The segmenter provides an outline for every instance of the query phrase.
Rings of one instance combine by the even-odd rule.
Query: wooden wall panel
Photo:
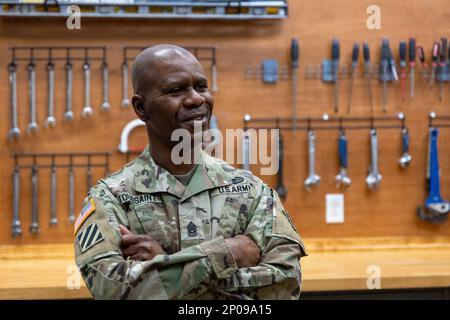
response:
[[[0,148],[2,164],[0,192],[2,199],[0,206],[0,244],[70,242],[72,238],[72,227],[67,221],[67,175],[65,171],[59,172],[58,209],[60,225],[55,228],[48,227],[49,213],[49,172],[42,170],[40,178],[40,210],[41,234],[36,237],[29,235],[28,228],[30,220],[31,198],[29,173],[23,173],[22,180],[21,215],[24,232],[23,238],[12,240],[10,233],[12,210],[11,177],[13,166],[12,151],[38,152],[87,151],[113,151],[111,169],[116,170],[124,164],[124,156],[116,152],[122,127],[135,116],[131,110],[120,109],[121,94],[120,65],[122,61],[121,46],[172,43],[183,45],[214,45],[218,47],[218,69],[219,91],[215,95],[215,111],[221,129],[241,127],[243,114],[248,113],[255,117],[290,116],[290,81],[281,81],[275,86],[262,84],[259,80],[246,80],[243,73],[245,65],[257,65],[262,59],[273,58],[284,64],[289,64],[289,45],[292,37],[298,37],[301,45],[298,104],[300,116],[318,116],[325,112],[332,113],[332,86],[323,84],[318,80],[305,80],[305,65],[316,65],[330,56],[331,39],[338,36],[341,41],[341,60],[349,63],[353,41],[368,41],[372,47],[372,58],[378,60],[382,36],[388,36],[396,56],[399,42],[413,36],[426,48],[429,59],[432,42],[443,36],[450,37],[450,8],[447,0],[413,0],[406,5],[402,1],[380,0],[382,30],[368,30],[366,26],[367,8],[374,1],[330,0],[290,1],[290,19],[275,22],[215,21],[99,20],[82,19],[82,30],[67,30],[64,19],[26,19],[0,18],[0,61],[4,62],[0,70],[0,100],[4,106],[0,110],[0,136],[4,138]],[[406,114],[411,133],[411,152],[414,158],[410,168],[404,171],[398,169],[397,160],[400,155],[400,130],[380,130],[380,168],[383,179],[379,191],[369,192],[364,184],[369,162],[369,139],[367,131],[348,131],[350,172],[354,184],[345,193],[345,223],[340,225],[325,225],[325,194],[340,192],[335,189],[333,180],[338,171],[337,154],[337,132],[327,131],[317,132],[317,171],[323,179],[318,190],[310,195],[302,187],[307,173],[306,132],[300,132],[295,136],[285,133],[285,177],[288,194],[285,204],[303,237],[414,236],[450,235],[449,222],[436,226],[418,220],[414,209],[425,200],[424,182],[427,144],[427,113],[433,109],[440,114],[450,113],[450,87],[446,86],[444,100],[440,103],[437,98],[437,87],[432,91],[417,77],[416,99],[401,101],[399,85],[389,85],[388,115],[402,111]],[[9,47],[19,45],[108,45],[112,110],[108,113],[100,113],[101,94],[99,64],[93,64],[92,99],[95,114],[91,119],[82,119],[80,115],[82,103],[82,80],[81,65],[76,65],[73,106],[76,111],[75,121],[70,125],[62,121],[64,110],[64,77],[62,64],[57,65],[56,100],[57,127],[50,130],[42,127],[46,114],[46,81],[45,64],[38,64],[37,81],[37,98],[40,129],[38,134],[29,136],[25,133],[28,117],[25,63],[19,66],[19,120],[22,136],[18,142],[7,142],[6,137],[9,129],[8,82],[7,65],[10,59]],[[443,196],[450,199],[450,168],[449,145],[450,129],[442,129],[439,137]],[[353,100],[353,115],[369,115],[369,104],[364,80],[356,79]],[[86,190],[83,172],[77,172],[76,200],[78,213]],[[374,80],[373,85],[376,113],[381,115],[381,86]],[[341,111],[345,107],[347,99],[347,81],[342,81],[340,99]],[[132,135],[136,145],[146,141],[143,132]],[[275,177],[262,177],[270,185],[275,185]],[[103,173],[96,170],[94,178],[99,179]]]

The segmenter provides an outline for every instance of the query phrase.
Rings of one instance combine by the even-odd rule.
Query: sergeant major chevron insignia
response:
[[[96,244],[104,240],[105,239],[96,222],[93,222],[84,230],[77,235],[77,239],[82,253],[83,253],[90,248]]]

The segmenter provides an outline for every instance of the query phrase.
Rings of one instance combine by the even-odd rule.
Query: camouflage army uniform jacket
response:
[[[117,172],[100,181],[90,191],[78,219],[75,236],[75,253],[77,265],[90,292],[96,299],[298,299],[301,291],[301,280],[300,257],[306,254],[302,242],[276,193],[250,172],[234,168],[223,161],[212,157],[203,152],[201,161],[187,186],[182,184],[167,171],[155,164],[147,147],[141,155]],[[124,225],[134,233],[151,235],[162,247],[167,255],[158,255],[148,261],[134,261],[121,255],[119,223]],[[238,268],[224,239],[245,233],[254,240],[261,250],[260,264],[254,267]]]

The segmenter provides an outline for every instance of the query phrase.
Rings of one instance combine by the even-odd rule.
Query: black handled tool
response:
[[[439,96],[439,100],[442,101],[444,86],[444,72],[446,71],[447,57],[447,52],[448,42],[446,38],[441,38],[440,56],[439,73],[439,81],[440,85]]]
[[[363,52],[365,71],[365,75],[367,79],[367,84],[368,88],[369,100],[372,114],[374,112],[373,101],[371,83],[372,72],[372,68],[370,60],[370,49],[368,44],[367,42],[363,44]]]
[[[281,132],[279,130],[278,149],[278,156],[279,166],[277,174],[277,185],[275,189],[281,199],[285,199],[287,192],[287,190],[284,185],[283,178],[283,160],[284,156],[283,154],[284,150],[283,139]]]
[[[409,56],[410,76],[410,97],[412,98],[414,97],[415,81],[415,76],[416,56],[416,39],[414,38],[410,38],[409,41]]]
[[[297,39],[293,38],[291,42],[291,86],[292,120],[292,126],[294,134],[296,130],[297,107],[297,93],[298,79],[297,72],[299,65],[299,59],[300,53],[299,44]]]
[[[407,45],[405,41],[401,41],[399,45],[399,49],[400,65],[401,74],[400,79],[401,77],[401,82],[402,100],[405,100],[406,90],[406,55]]]
[[[355,75],[355,71],[357,67],[358,63],[359,53],[359,49],[360,47],[358,43],[353,44],[352,56],[352,60],[351,69],[350,79],[348,100],[347,113],[350,113],[351,109],[352,92],[354,79]]]
[[[338,113],[339,109],[339,70],[340,48],[340,44],[339,39],[335,38],[332,41],[332,59],[333,63],[334,81],[334,109],[335,113]]]
[[[389,60],[390,52],[389,43],[387,38],[384,38],[382,42],[381,63],[382,80],[383,88],[383,112],[386,112],[387,106],[387,84],[388,72]]]

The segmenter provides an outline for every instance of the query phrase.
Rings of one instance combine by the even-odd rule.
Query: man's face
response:
[[[198,61],[191,57],[174,55],[169,58],[162,59],[161,63],[155,64],[153,70],[149,70],[149,83],[145,92],[144,99],[144,104],[147,115],[147,127],[152,139],[157,138],[163,143],[172,145],[171,136],[174,129],[187,129],[192,135],[194,132],[194,122],[201,122],[202,131],[208,129],[214,103],[212,95],[208,87],[207,79],[201,66]]]

